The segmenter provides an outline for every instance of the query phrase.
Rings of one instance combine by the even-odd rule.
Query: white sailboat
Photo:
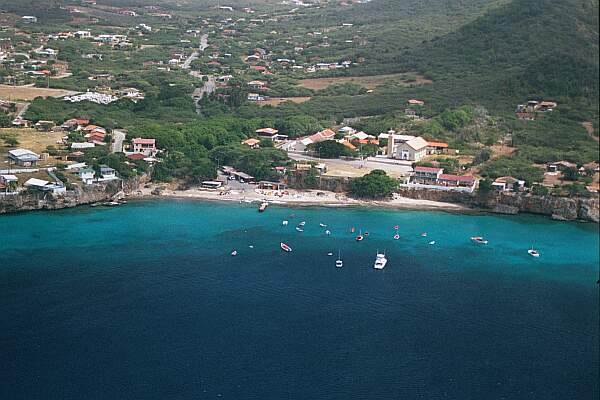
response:
[[[540,256],[540,254],[538,250],[534,249],[533,244],[531,248],[531,249],[528,250],[528,254],[536,258]]]

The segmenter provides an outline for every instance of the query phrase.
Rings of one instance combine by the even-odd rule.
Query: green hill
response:
[[[403,61],[406,68],[416,68],[426,72],[435,79],[443,79],[448,76],[455,78],[471,74],[486,77],[505,86],[502,91],[508,95],[534,94],[553,97],[566,96],[587,96],[598,99],[598,0],[541,0],[534,2],[523,0],[515,0],[510,3],[489,12],[484,16],[443,37],[435,39],[410,54],[409,61],[402,57],[399,62]]]

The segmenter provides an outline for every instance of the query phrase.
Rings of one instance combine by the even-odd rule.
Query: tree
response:
[[[398,181],[395,179],[386,175],[385,171],[381,170],[374,170],[362,177],[353,180],[350,185],[350,193],[357,197],[377,199],[388,198],[398,187]]]
[[[492,180],[488,179],[483,179],[479,181],[479,185],[478,190],[479,194],[483,196],[486,196],[491,192],[492,188]]]
[[[313,154],[323,158],[338,158],[342,156],[347,156],[351,155],[350,150],[342,144],[332,140],[326,140],[328,141],[319,142],[308,146],[309,150],[313,152]]]
[[[488,149],[481,149],[475,156],[473,162],[474,165],[478,165],[485,162],[489,160],[491,156],[491,151]]]

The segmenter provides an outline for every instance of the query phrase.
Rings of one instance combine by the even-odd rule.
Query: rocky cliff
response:
[[[147,181],[147,177],[143,176],[120,181],[112,181],[100,184],[88,185],[81,187],[77,186],[63,194],[53,195],[52,193],[33,190],[25,190],[16,195],[8,195],[0,196],[0,214],[25,211],[46,209],[48,210],[74,207],[80,205],[89,204],[106,201],[130,193],[139,189]]]
[[[474,194],[435,190],[428,190],[408,188],[403,188],[398,192],[401,196],[418,199],[464,204],[469,207],[485,209],[492,212],[507,214],[528,213],[546,215],[557,220],[578,220],[599,222],[599,201],[598,196],[587,198],[567,198],[552,196],[536,196],[529,194],[504,192],[491,194],[487,196],[481,196]]]

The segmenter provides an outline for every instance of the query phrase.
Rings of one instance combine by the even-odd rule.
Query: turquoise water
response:
[[[271,207],[261,215],[255,207],[175,201],[163,202],[137,202],[111,209],[89,208],[0,216],[0,341],[3,351],[0,397],[14,399],[198,398],[303,399],[586,399],[598,397],[598,225],[556,222],[535,216],[466,215],[432,212],[349,209],[295,209]],[[382,272],[371,269],[376,250],[385,250],[390,262]],[[364,242],[355,242],[351,227],[370,232]],[[491,242],[486,246],[472,244],[468,237],[482,235]],[[341,251],[345,268],[336,269],[333,254]],[[537,260],[526,254],[532,244],[543,254]],[[304,233],[295,232],[294,225],[303,219],[307,222]],[[278,242],[287,242],[295,251],[283,254]],[[333,234],[327,237],[317,223],[326,223]],[[401,240],[393,241],[394,225],[399,225]],[[228,255],[234,248],[240,253],[236,258]]]

